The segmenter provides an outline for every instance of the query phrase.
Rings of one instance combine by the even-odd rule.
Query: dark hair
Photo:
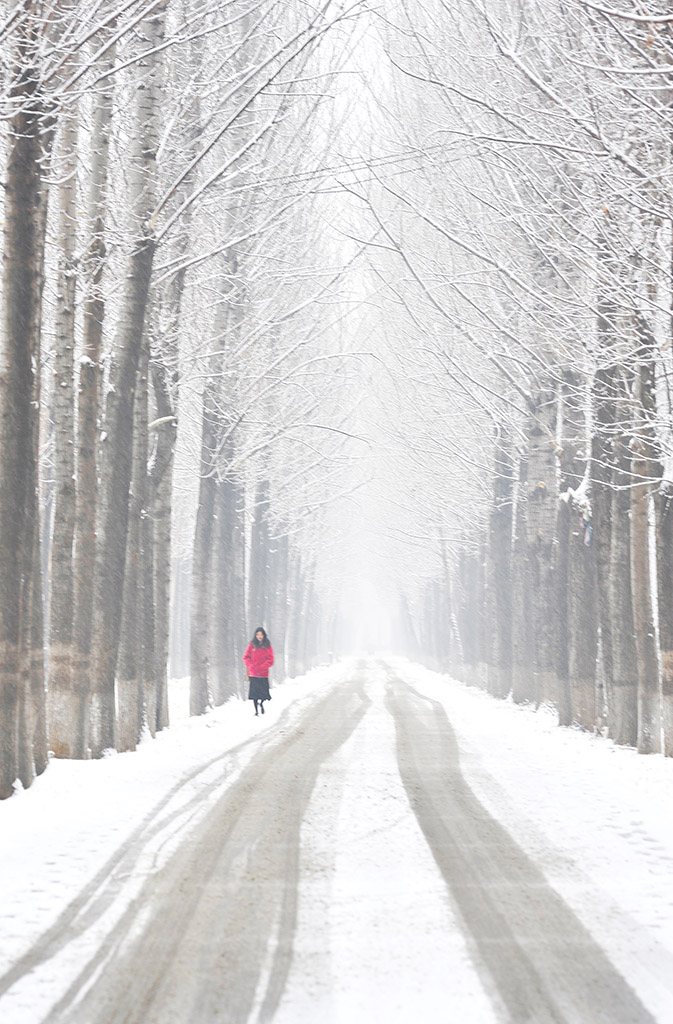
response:
[[[259,626],[255,629],[251,643],[252,642],[253,646],[257,648],[263,647],[270,648],[270,642],[265,630],[262,626]],[[257,638],[257,633],[259,632],[263,633],[263,637],[260,642]]]

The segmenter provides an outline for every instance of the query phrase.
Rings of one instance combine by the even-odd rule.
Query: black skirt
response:
[[[248,699],[259,701],[270,700],[269,681],[267,677],[249,677],[249,692]]]

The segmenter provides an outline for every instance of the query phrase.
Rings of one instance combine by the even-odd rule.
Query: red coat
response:
[[[248,676],[267,678],[269,674],[269,670],[274,662],[274,656],[271,644],[267,647],[255,647],[251,641],[247,648],[243,658],[247,670]]]

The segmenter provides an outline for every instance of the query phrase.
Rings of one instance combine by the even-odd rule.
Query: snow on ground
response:
[[[554,887],[590,931],[658,1020],[673,1021],[673,761],[660,755],[641,756],[632,748],[618,747],[608,740],[573,729],[558,728],[553,710],[518,706],[509,701],[495,700],[478,688],[469,687],[401,659],[388,659],[399,675],[422,693],[442,703],[458,738],[463,772],[472,789],[491,814],[499,818],[526,853],[533,857]]]
[[[302,678],[272,688],[272,700],[264,716],[255,717],[251,702],[235,699],[199,718],[188,718],[189,680],[173,681],[169,696],[172,727],[141,743],[137,751],[107,756],[93,761],[52,760],[46,772],[34,781],[33,786],[0,804],[0,977],[56,919],[61,911],[98,872],[162,800],[168,800],[165,811],[186,807],[193,796],[220,776],[223,785],[229,784],[257,749],[254,740],[273,729],[285,708],[299,707],[326,686],[332,685],[349,674],[349,666],[343,664],[312,671]],[[223,777],[220,755],[241,749],[233,763],[236,771]],[[164,832],[156,839],[164,860],[172,848]],[[200,811],[206,814],[208,805],[221,794],[216,788]],[[192,811],[185,811],[184,829],[194,822]],[[4,1024],[9,1024],[7,1017],[0,1012]]]
[[[457,735],[465,777],[488,810],[499,818],[582,920],[661,1023],[673,1020],[673,828],[673,759],[641,756],[597,737],[556,727],[553,713],[504,702],[401,659],[391,659],[396,672],[423,693],[443,703]],[[250,704],[237,699],[199,719],[187,719],[186,681],[171,686],[171,728],[133,752],[90,762],[54,761],[32,788],[0,804],[0,974],[18,960],[162,801],[174,809],[184,807],[183,819],[170,815],[174,834],[160,834],[147,872],[166,856],[193,822],[237,775],[288,709],[291,720],[326,688],[353,676],[355,661],[314,670],[301,679],[275,686],[267,715],[255,719]],[[411,960],[450,963],[465,987],[467,1007],[454,1018],[488,1024],[490,1018],[440,884],[408,896],[402,888],[387,891],[383,918],[377,866],[392,843],[404,874],[416,869],[426,879],[436,870],[407,805],[398,776],[381,768],[361,788],[356,777],[337,785],[344,763],[356,763],[362,745],[378,744],[381,762],[392,763],[393,728],[378,700],[345,746],[326,763],[315,788],[304,832],[302,890],[324,908],[328,890],[337,898],[325,909],[333,936],[329,974],[310,944],[311,921],[300,901],[296,948],[297,964],[305,967],[314,956],[313,989],[304,993],[291,983],[278,1022],[315,1019],[302,1001],[312,992],[319,1002],[330,985],[340,987],[335,1020],[361,1020],[354,1007],[367,999],[369,968],[381,963],[382,942],[392,979],[405,973],[400,966]],[[35,986],[21,998],[0,997],[2,1024],[36,1024],[41,1021]],[[327,880],[311,869],[339,834],[339,847]],[[194,809],[189,798],[215,784],[211,796]],[[404,928],[405,918],[423,916],[424,930]],[[367,676],[382,686],[380,670],[372,663]],[[414,993],[398,991],[395,997],[412,1005]],[[222,753],[232,752],[227,774],[222,772]],[[40,993],[48,1008],[49,990]],[[94,933],[80,941],[97,941]]]
[[[466,940],[448,896],[446,886],[408,801],[396,764],[395,725],[384,704],[386,672],[380,665],[367,671],[367,694],[373,704],[348,741],[322,766],[301,832],[301,888],[292,964],[285,993],[274,1019],[275,1024],[385,1021],[389,1024],[413,1022],[458,1021],[463,1024],[495,1024],[498,1019],[475,971]]]

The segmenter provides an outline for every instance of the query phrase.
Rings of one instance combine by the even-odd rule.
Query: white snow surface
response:
[[[493,1024],[496,1018],[481,984],[450,897],[411,810],[394,763],[394,727],[383,701],[385,674],[376,658],[365,669],[373,705],[346,744],[325,762],[317,781],[302,830],[300,898],[293,964],[276,1018],[278,1024],[313,1024],[317,1020],[354,1024],[380,1018],[392,1024],[412,1021]],[[660,1024],[673,1021],[673,759],[641,755],[599,737],[556,726],[553,711],[516,706],[402,659],[385,659],[398,675],[445,707],[460,746],[462,770],[478,798],[505,826],[597,940]],[[265,717],[254,718],[250,703],[236,699],[198,719],[188,719],[188,680],[171,684],[171,727],[135,751],[86,762],[54,761],[30,789],[0,804],[0,977],[19,960],[162,800],[171,811],[184,806],[182,818],[169,813],[152,846],[134,867],[109,912],[55,958],[9,988],[0,999],[2,1024],[44,1024],[88,953],[99,946],[106,927],[123,912],[147,874],[162,864],[195,821],[236,777],[288,708],[292,722],[319,693],[363,670],[355,659],[310,671],[306,676],[274,686]],[[195,810],[189,799],[223,773],[213,761],[229,750],[235,752],[231,770]],[[364,783],[358,775],[359,752],[365,750],[377,766]]]

